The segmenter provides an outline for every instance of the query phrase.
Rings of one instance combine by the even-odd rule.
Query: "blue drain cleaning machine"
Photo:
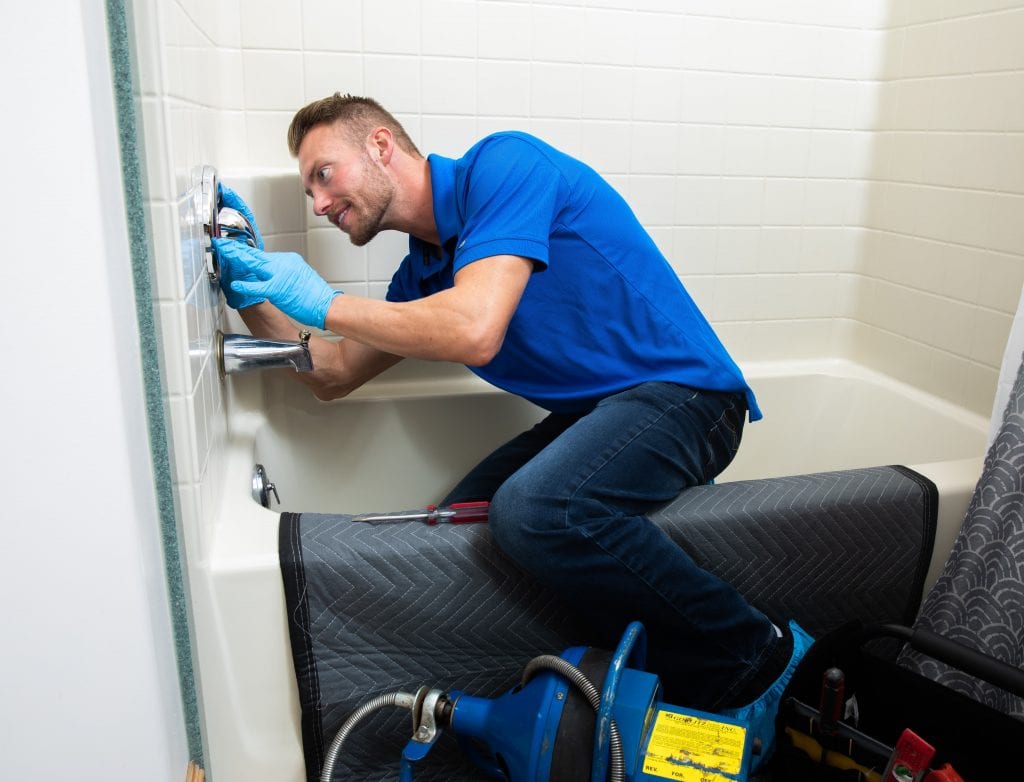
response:
[[[448,692],[422,687],[416,694],[392,693],[360,708],[343,724],[329,750],[322,769],[321,782],[330,782],[341,747],[358,722],[371,712],[386,705],[409,708],[413,716],[413,736],[403,749],[400,782],[412,782],[417,765],[429,763],[429,752],[444,732],[452,733],[467,756],[490,777],[508,782],[565,782],[588,779],[592,782],[742,782],[749,779],[752,757],[758,749],[748,725],[742,721],[663,703],[659,677],[643,670],[646,642],[641,624],[630,624],[614,653],[582,647],[569,648],[559,656],[541,656],[529,662],[519,685],[497,698],[478,697],[453,690]],[[603,682],[600,692],[593,682]]]

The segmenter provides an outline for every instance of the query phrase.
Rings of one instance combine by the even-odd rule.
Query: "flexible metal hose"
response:
[[[369,715],[376,711],[389,706],[412,709],[415,702],[415,695],[400,691],[395,691],[382,694],[360,705],[345,721],[336,734],[325,756],[320,775],[320,782],[331,782],[335,763],[345,741],[358,724]]]
[[[545,669],[553,670],[562,675],[581,691],[596,713],[600,706],[600,693],[581,670],[564,659],[553,655],[541,655],[530,661],[525,668],[522,679],[522,684],[526,684],[538,670]],[[610,747],[609,782],[624,782],[624,764],[622,742],[617,724],[612,720],[610,727]]]

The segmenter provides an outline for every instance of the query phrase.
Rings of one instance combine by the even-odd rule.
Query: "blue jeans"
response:
[[[490,529],[500,549],[524,570],[571,605],[594,630],[598,644],[612,647],[631,620],[643,621],[648,635],[648,668],[660,674],[669,701],[709,710],[728,703],[769,657],[776,641],[773,624],[726,582],[702,569],[645,515],[687,488],[709,482],[730,463],[739,445],[747,406],[742,394],[703,391],[666,382],[650,382],[603,399],[592,411],[580,416],[553,414],[490,455],[458,484],[443,502],[490,500]]]

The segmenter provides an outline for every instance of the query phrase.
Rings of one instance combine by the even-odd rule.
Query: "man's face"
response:
[[[378,158],[372,156],[367,146],[355,146],[333,125],[320,125],[309,131],[300,145],[298,156],[300,173],[306,192],[313,200],[314,212],[320,216],[325,216],[341,230],[348,234],[351,242],[357,246],[363,246],[382,230],[387,211],[394,196],[394,185],[382,168]]]

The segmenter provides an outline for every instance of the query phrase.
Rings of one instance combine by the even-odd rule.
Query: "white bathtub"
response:
[[[291,661],[277,551],[278,511],[366,512],[406,509],[437,501],[464,472],[501,440],[531,425],[543,412],[529,404],[491,389],[461,368],[405,362],[344,401],[324,404],[289,378],[277,374],[234,376],[225,476],[218,519],[188,544],[208,767],[217,782],[299,782],[304,779],[297,696]],[[988,421],[928,394],[845,361],[744,365],[766,418],[746,428],[739,456],[719,481],[888,464],[906,464],[931,478],[940,487],[939,530],[928,584],[932,582],[945,559],[981,470]],[[256,462],[264,464],[282,499],[272,512],[261,507],[250,497],[252,468]]]

